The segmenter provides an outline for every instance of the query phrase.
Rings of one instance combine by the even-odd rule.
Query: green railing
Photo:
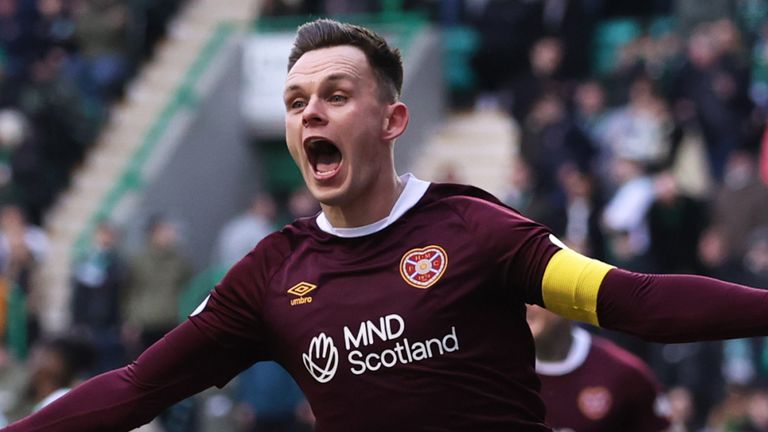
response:
[[[10,352],[16,359],[21,360],[26,358],[28,350],[28,340],[27,327],[28,323],[27,314],[27,301],[26,296],[21,287],[17,284],[12,284],[7,298],[6,311],[6,345]]]

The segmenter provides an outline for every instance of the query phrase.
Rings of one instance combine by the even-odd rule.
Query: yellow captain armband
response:
[[[554,254],[546,267],[542,282],[542,294],[545,307],[549,310],[563,317],[599,326],[597,314],[597,297],[600,286],[605,276],[613,267],[597,260],[592,259],[565,248]]]

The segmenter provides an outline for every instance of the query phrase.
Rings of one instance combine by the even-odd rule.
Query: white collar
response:
[[[567,356],[563,361],[547,362],[536,359],[536,373],[549,376],[561,376],[572,372],[578,368],[585,362],[591,347],[591,335],[585,330],[578,327],[573,327],[572,332],[573,339]]]
[[[336,236],[344,238],[350,238],[366,236],[382,230],[398,220],[401,216],[415,205],[425,194],[431,182],[419,180],[413,174],[407,173],[400,177],[400,180],[404,182],[405,186],[398,199],[387,217],[375,222],[361,227],[343,228],[334,228],[326,216],[322,211],[317,217],[316,222],[319,228],[323,231]]]

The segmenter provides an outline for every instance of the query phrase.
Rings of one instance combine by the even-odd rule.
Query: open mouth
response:
[[[321,138],[310,139],[305,143],[305,147],[308,157],[309,162],[313,169],[316,176],[320,178],[326,178],[335,174],[338,170],[341,164],[342,156],[341,152],[335,144],[329,140]]]

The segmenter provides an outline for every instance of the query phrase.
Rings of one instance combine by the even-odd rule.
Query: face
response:
[[[178,238],[177,239],[178,233],[174,224],[167,222],[161,222],[158,226],[154,227],[150,236],[150,242],[156,247],[163,249],[171,249],[176,246]]]
[[[533,336],[536,341],[545,340],[558,329],[563,326],[569,326],[569,322],[565,319],[541,307],[534,305],[529,305],[527,308],[527,320]]]
[[[395,175],[392,151],[392,142],[402,131],[393,132],[390,123],[393,111],[402,103],[388,103],[381,97],[374,73],[362,51],[352,46],[337,46],[306,52],[295,64],[288,74],[284,95],[286,110],[285,124],[287,146],[302,175],[311,194],[325,206],[339,207],[365,206],[387,181],[391,181]]]
[[[95,233],[94,240],[96,246],[103,250],[109,249],[113,247],[115,243],[115,233],[112,228],[107,225],[99,225]]]

